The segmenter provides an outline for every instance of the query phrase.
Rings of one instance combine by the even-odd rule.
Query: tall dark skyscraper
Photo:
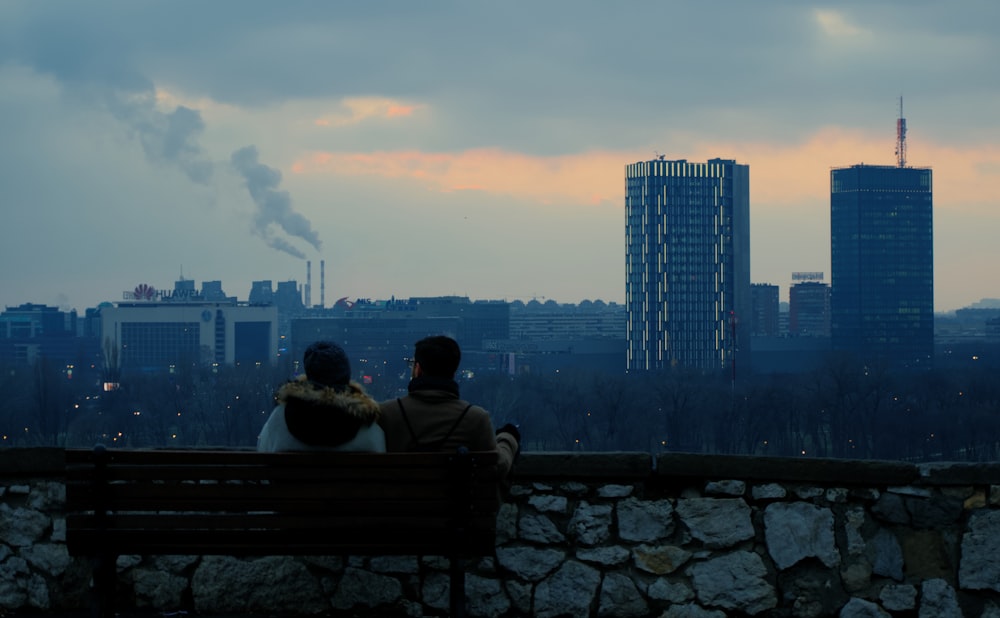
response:
[[[933,353],[933,263],[932,174],[930,169],[905,167],[901,153],[899,166],[856,165],[831,171],[831,342],[834,349],[853,352],[866,361],[881,361],[897,367],[930,367]]]
[[[684,366],[709,370],[735,369],[737,357],[749,359],[751,312],[750,277],[749,168],[732,160],[712,159],[703,164],[659,159],[626,165],[626,256],[627,370],[642,371]]]

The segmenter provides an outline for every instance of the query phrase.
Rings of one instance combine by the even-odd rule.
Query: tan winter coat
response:
[[[518,450],[518,445],[513,435],[506,433],[496,435],[489,414],[482,407],[472,405],[456,425],[458,418],[470,404],[448,390],[415,390],[398,400],[394,399],[380,403],[381,415],[379,422],[385,432],[387,452],[405,452],[423,450],[451,451],[463,446],[472,451],[498,450],[499,464],[502,479],[508,475]],[[401,412],[400,401],[405,412]]]

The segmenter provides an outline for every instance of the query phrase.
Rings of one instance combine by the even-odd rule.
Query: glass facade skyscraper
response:
[[[684,366],[706,370],[735,370],[737,356],[749,359],[749,331],[751,320],[749,210],[749,167],[731,160],[712,159],[704,163],[659,159],[626,165],[626,263],[627,371],[653,371],[676,366]]]
[[[930,367],[933,354],[933,263],[932,174],[929,168],[861,165],[831,170],[831,334],[833,349],[856,353],[863,361],[881,361],[897,367]]]

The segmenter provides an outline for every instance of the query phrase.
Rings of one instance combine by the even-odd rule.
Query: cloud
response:
[[[428,190],[446,193],[464,191],[472,191],[532,199],[549,204],[582,204],[619,203],[623,185],[624,164],[631,161],[621,152],[591,152],[572,155],[543,157],[494,149],[475,149],[456,153],[429,153],[418,151],[384,151],[364,153],[315,152],[296,161],[291,170],[300,174],[332,174],[350,176],[377,176],[393,179],[410,179],[426,186]]]
[[[653,158],[653,151],[591,151],[573,155],[539,156],[496,149],[478,149],[454,153],[433,153],[417,151],[339,152],[316,152],[296,160],[291,170],[299,174],[330,174],[344,176],[376,176],[393,180],[408,179],[424,186],[427,190],[445,193],[471,191],[529,199],[549,205],[573,205],[624,204],[624,165]],[[876,158],[877,147],[848,132],[829,130],[818,134],[805,143],[788,146],[777,146],[767,143],[718,143],[691,140],[691,150],[666,154],[667,159],[705,160],[716,157],[731,158],[751,166],[752,199],[765,201],[772,205],[794,205],[803,199],[821,197],[830,166],[858,162],[838,153],[861,156],[867,151],[870,162]]]
[[[896,165],[894,135],[891,129],[880,135],[837,127],[825,127],[812,134],[803,142],[792,144],[770,144],[762,142],[727,143],[708,143],[698,148],[699,155],[732,157],[751,166],[751,203],[786,209],[817,201],[829,203],[829,169],[863,163],[873,165]],[[908,143],[908,165],[915,167],[931,167],[934,173],[934,197],[936,209],[964,208],[992,218],[996,216],[994,187],[1000,182],[1000,146],[968,144],[960,148],[950,144],[925,140]]]
[[[23,3],[7,18],[20,27],[0,32],[7,45],[0,45],[0,65],[20,66],[55,80],[68,104],[105,111],[121,123],[140,144],[147,159],[156,164],[176,167],[195,183],[207,184],[212,177],[213,165],[198,142],[206,126],[198,110],[182,106],[171,108],[158,105],[154,81],[137,65],[134,40],[125,29],[115,29],[107,15],[98,15],[99,11],[66,7],[54,11]]]
[[[306,258],[305,254],[285,239],[275,235],[272,225],[276,225],[290,236],[303,239],[319,252],[321,243],[309,220],[292,209],[291,199],[287,191],[278,190],[282,179],[281,172],[259,162],[257,147],[250,145],[231,153],[231,164],[241,175],[257,209],[253,219],[252,232],[263,239],[271,247],[302,259]]]
[[[423,105],[409,104],[387,98],[373,97],[361,97],[359,98],[346,98],[342,100],[340,109],[316,119],[314,123],[318,126],[335,128],[358,124],[368,119],[392,119],[412,116]]]
[[[869,34],[867,31],[849,22],[846,17],[837,11],[825,9],[816,9],[814,15],[817,23],[823,32],[829,36],[839,38],[847,38],[856,37]]]
[[[471,191],[529,199],[543,204],[560,205],[624,204],[624,165],[652,158],[654,152],[598,150],[563,156],[540,156],[497,149],[476,149],[453,153],[415,151],[337,152],[315,152],[298,159],[292,167],[293,173],[350,176],[375,176],[391,180],[408,180],[440,193]],[[829,169],[857,164],[894,165],[894,136],[887,130],[885,135],[826,126],[797,143],[749,142],[723,142],[679,134],[672,136],[670,142],[687,144],[686,150],[665,153],[666,158],[700,161],[720,157],[751,165],[751,204],[772,209],[800,208],[803,204],[829,201]],[[935,168],[935,201],[953,207],[961,202],[988,211],[987,205],[995,200],[992,190],[1000,178],[1000,148],[992,145],[957,147],[924,141],[909,147],[911,164]]]
[[[132,92],[111,91],[106,93],[107,108],[133,132],[141,144],[145,155],[151,162],[176,166],[192,181],[201,184],[208,184],[213,174],[213,164],[207,157],[197,140],[206,128],[199,111],[185,106],[177,106],[170,112],[162,112],[155,108],[155,95],[152,91]]]

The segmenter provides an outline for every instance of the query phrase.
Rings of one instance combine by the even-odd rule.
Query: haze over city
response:
[[[893,165],[899,97],[909,126],[907,164],[934,169],[935,310],[948,311],[1000,294],[997,187],[1000,183],[1000,82],[992,78],[1000,51],[1000,4],[985,0],[947,4],[903,1],[827,3],[632,3],[622,6],[596,2],[375,4],[146,2],[40,3],[14,0],[0,4],[0,180],[2,281],[0,307],[30,302],[82,309],[116,299],[139,283],[168,287],[177,277],[222,281],[227,294],[245,298],[254,279],[305,281],[306,260],[326,262],[326,303],[342,296],[378,298],[453,294],[489,299],[624,300],[624,165],[640,160],[729,158],[750,166],[751,281],[781,285],[784,300],[792,271],[830,271],[829,168],[861,163]]]

